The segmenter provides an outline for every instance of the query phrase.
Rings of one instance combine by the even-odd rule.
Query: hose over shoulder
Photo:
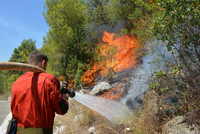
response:
[[[0,70],[12,70],[25,71],[29,71],[38,73],[39,72],[45,72],[45,70],[43,70],[43,69],[36,66],[34,66],[29,64],[14,62],[0,62]]]

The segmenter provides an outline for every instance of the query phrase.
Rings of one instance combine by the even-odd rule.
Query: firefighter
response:
[[[24,74],[13,83],[12,90],[11,108],[12,116],[17,122],[17,132],[15,133],[22,134],[52,134],[55,114],[55,112],[58,114],[63,115],[67,113],[69,105],[68,100],[68,94],[60,94],[60,83],[58,79],[53,75],[45,72],[41,73],[28,72]],[[45,70],[46,70],[48,59],[46,55],[39,51],[35,51],[30,53],[29,58],[29,64],[32,65],[37,66]]]

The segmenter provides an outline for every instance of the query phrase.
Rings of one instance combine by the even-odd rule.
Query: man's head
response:
[[[37,66],[45,70],[46,70],[48,60],[47,56],[43,53],[38,51],[34,51],[30,53],[29,58],[29,64]]]

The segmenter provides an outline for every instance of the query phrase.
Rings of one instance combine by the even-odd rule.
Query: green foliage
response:
[[[172,67],[171,71],[174,77],[180,75],[183,77],[184,77],[184,74],[181,72],[182,66],[178,65],[177,66],[173,66],[173,69]]]
[[[24,39],[21,43],[21,45],[14,49],[13,53],[9,61],[11,62],[15,62],[28,63],[28,55],[29,57],[30,52],[37,50],[35,45],[36,41],[34,41],[31,39],[26,40]]]
[[[41,49],[39,50],[42,52],[46,54],[48,58],[49,62],[48,60],[47,70],[46,71],[50,73],[55,75],[57,77],[61,76],[60,75],[61,66],[60,63],[60,58],[62,54],[63,53],[59,53],[59,52],[56,45],[55,45],[56,43],[55,42],[47,32],[47,36],[43,38],[44,42],[43,40],[44,43]]]
[[[171,53],[174,59],[175,63],[168,61],[167,63],[170,68],[168,69],[171,79],[177,79],[173,81],[175,82],[179,81],[178,83],[184,84],[185,87],[188,83],[193,88],[199,86],[193,81],[198,81],[199,70],[200,64],[200,53],[198,47],[200,46],[199,41],[200,36],[199,32],[200,28],[200,2],[195,0],[193,1],[188,0],[184,1],[180,0],[176,1],[170,1],[160,0],[158,4],[163,9],[161,14],[155,20],[155,24],[153,27],[152,32],[156,37],[164,42],[167,48]],[[166,57],[160,56],[164,59]],[[185,78],[187,75],[187,79]]]
[[[65,69],[67,70],[62,72],[67,72],[64,74],[61,74],[67,77],[66,81],[70,78],[68,77],[69,75],[71,80],[75,78],[75,87],[79,86],[78,85],[78,82],[80,82],[81,75],[83,74],[83,68],[87,65],[85,64],[89,64],[88,60],[90,60],[91,61],[94,54],[94,51],[89,51],[90,47],[88,43],[85,42],[86,38],[87,38],[87,34],[84,27],[84,19],[80,19],[79,21],[78,19],[78,24],[76,28],[73,29],[74,33],[70,38],[69,40],[68,47],[68,53],[65,54],[64,61],[65,64],[63,64],[62,68]]]
[[[46,0],[45,9],[46,10],[43,14],[45,18],[47,23],[50,27],[49,34],[51,35],[51,39],[52,37],[60,48],[64,47],[68,41],[69,38],[73,32],[72,30],[77,26],[77,21],[81,18],[87,19],[86,12],[85,7],[86,9],[86,7],[83,2],[79,2],[79,0]],[[63,49],[59,50],[61,51]]]
[[[90,62],[87,62],[87,61],[92,59],[94,52],[91,51],[91,52],[87,50],[89,47],[85,40],[87,36],[87,34],[85,31],[83,24],[83,20],[79,20],[79,25],[75,28],[74,29],[74,35],[72,36],[71,37],[68,44],[69,48],[69,53],[65,54],[65,58],[62,59],[63,62],[68,64],[61,64],[63,65],[62,68],[65,69],[61,71],[65,73],[61,75],[67,76],[66,77],[66,80],[73,79],[75,78],[75,87],[77,87],[80,81],[81,76],[83,73],[83,68]]]
[[[158,93],[159,92],[162,91],[160,92],[164,92],[170,89],[169,88],[169,87],[164,84],[162,86],[162,83],[157,82],[153,82],[150,84],[150,88],[155,89],[153,90],[159,89]]]
[[[121,18],[127,20],[127,24],[125,30],[123,30],[123,34],[126,31],[129,33],[132,33],[139,37],[148,39],[152,37],[150,33],[151,33],[151,30],[154,23],[152,20],[160,14],[159,8],[157,5],[157,0],[152,2],[151,2],[148,0],[119,0],[118,7],[118,12]]]
[[[78,67],[75,78],[75,83],[74,83],[76,88],[79,86],[81,78],[83,74],[83,69],[86,65],[80,62],[78,63]]]
[[[11,91],[12,86],[15,81],[20,77],[20,75],[16,73],[17,74],[12,74],[9,78],[8,76],[7,85],[8,91]]]
[[[180,0],[176,1],[165,1],[161,0],[158,4],[163,8],[164,8],[163,14],[156,19],[155,24],[153,28],[153,32],[155,36],[163,41],[167,44],[168,51],[172,51],[172,53],[176,53],[179,57],[179,61],[184,65],[190,70],[193,68],[195,68],[190,65],[199,66],[200,64],[200,54],[198,50],[199,42],[200,34],[199,36],[200,22],[200,2],[196,0],[192,1],[188,0],[184,1]]]
[[[11,89],[14,82],[18,79],[20,75],[18,73],[14,73],[10,75],[9,76],[7,71],[4,71],[0,73],[0,94],[3,93],[1,94],[6,94],[11,93]]]
[[[160,91],[163,92],[164,92],[170,88],[167,86],[163,88],[160,88]]]
[[[44,16],[51,29],[49,31],[47,35],[44,39],[44,45],[41,51],[44,51],[49,58],[52,55],[54,55],[52,60],[49,61],[50,68],[48,68],[53,74],[60,75],[64,75],[66,80],[70,80],[75,79],[76,87],[80,78],[80,74],[82,74],[84,66],[90,62],[86,61],[91,61],[94,53],[91,43],[87,43],[86,40],[88,33],[86,32],[85,25],[88,18],[86,10],[86,5],[84,1],[74,0],[47,0],[46,2]]]
[[[0,94],[4,93],[5,87],[4,85],[6,80],[5,78],[6,76],[2,73],[0,71]]]
[[[28,59],[29,55],[32,51],[36,51],[37,49],[35,43],[37,42],[32,40],[33,39],[29,39],[25,40],[25,38],[21,43],[21,45],[14,49],[13,54],[12,54],[10,59],[9,62],[13,62],[28,63]],[[21,75],[25,72],[22,71],[4,71],[3,73],[2,71],[3,79],[5,80],[0,80],[1,81],[0,84],[2,87],[2,91],[6,92],[8,91],[10,92],[13,82]]]
[[[157,85],[158,87],[159,83],[152,82],[150,86],[150,88],[155,89],[156,87]]]
[[[173,61],[168,61],[164,54],[160,56],[166,63],[166,77],[163,71],[155,72],[155,77],[153,86],[155,82],[160,84],[156,88],[158,93],[163,92],[160,98],[167,98],[172,96],[178,100],[178,103],[174,109],[173,113],[169,115],[171,117],[178,114],[182,115],[192,111],[193,115],[199,115],[200,109],[199,104],[200,90],[199,86],[200,64],[200,50],[199,52],[200,42],[199,40],[200,36],[200,1],[196,0],[174,0],[170,1],[164,0],[159,0],[158,4],[162,10],[161,11],[159,16],[154,20],[154,24],[151,31],[158,39],[163,41],[168,51],[171,52],[171,56],[173,57]],[[189,121],[192,121],[189,123],[198,123],[194,120],[200,120],[200,115],[195,117],[190,117]],[[162,111],[162,113],[165,113],[167,111]]]
[[[119,15],[117,13],[117,9],[116,7],[117,1],[109,0],[88,0],[87,2],[86,0],[88,7],[87,11],[88,9],[89,19],[89,23],[95,23],[100,26],[105,25],[112,26],[110,27],[114,26],[114,25],[117,21],[117,19]]]
[[[36,44],[35,46],[36,41],[34,41],[31,39],[26,40],[24,39],[21,43],[21,45],[14,49],[13,54],[12,54],[10,59],[9,62],[17,62],[24,63],[28,63],[28,59],[29,55],[32,51],[36,51],[37,50],[36,48]],[[20,75],[23,74],[23,71],[9,71],[8,70],[7,75],[17,74],[16,73]]]
[[[159,72],[155,71],[154,73],[155,75],[154,79],[157,79],[159,77],[166,77],[167,76],[167,72],[165,71],[157,71]]]

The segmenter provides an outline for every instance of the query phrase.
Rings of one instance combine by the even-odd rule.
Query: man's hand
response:
[[[66,94],[62,94],[63,98],[67,100],[69,99],[69,97],[67,93]]]

